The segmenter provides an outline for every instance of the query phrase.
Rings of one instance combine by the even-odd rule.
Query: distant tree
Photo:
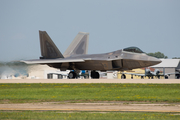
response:
[[[174,57],[171,59],[180,59],[180,57]]]
[[[167,59],[168,57],[163,54],[164,53],[158,52],[154,52],[156,53],[147,53],[147,55],[152,56],[158,58],[163,58]]]

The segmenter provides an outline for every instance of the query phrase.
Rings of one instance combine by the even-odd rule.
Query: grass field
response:
[[[58,111],[0,111],[0,119],[6,119],[6,120],[10,119],[10,120],[14,119],[23,120],[30,119],[37,120],[35,119],[42,120],[113,120],[111,119],[116,120],[137,120],[180,120],[180,114],[174,113],[143,113],[129,112],[131,113],[125,112],[118,113],[114,112],[106,113],[102,113],[90,112],[92,113],[87,112],[83,112],[67,113],[62,113]]]
[[[16,83],[18,84],[0,84],[0,103],[14,103],[29,102],[60,101],[85,102],[106,101],[133,101],[164,102],[180,102],[180,84],[64,84],[56,83],[58,84],[53,83],[49,84],[26,84],[24,83],[20,84]]]

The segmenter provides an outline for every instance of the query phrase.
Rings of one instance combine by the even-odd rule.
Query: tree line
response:
[[[156,53],[145,53],[148,55],[154,57],[163,59],[167,59],[169,57],[163,54],[165,53],[158,52],[154,52]],[[180,57],[174,57],[171,59],[180,59]]]

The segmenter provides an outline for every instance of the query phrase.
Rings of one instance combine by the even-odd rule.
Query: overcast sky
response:
[[[24,60],[31,59],[36,59],[40,57],[39,29],[47,32],[62,53],[63,54],[79,31],[90,32],[88,52],[89,54],[110,52],[132,46],[137,46],[145,52],[156,52],[160,51],[170,58],[175,57],[180,57],[180,0],[0,0],[0,61],[10,61],[24,59]]]

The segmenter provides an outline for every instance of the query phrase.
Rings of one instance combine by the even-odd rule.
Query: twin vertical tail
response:
[[[89,34],[90,33],[80,32],[79,32],[70,45],[64,53],[64,55],[63,53],[64,57],[67,57],[75,55],[80,55],[87,54],[88,48]]]
[[[59,50],[49,36],[46,32],[47,31],[39,31],[40,40],[41,54],[42,58],[41,56],[40,59],[51,59],[60,58],[64,58],[60,51]]]
[[[51,59],[60,58],[69,57],[73,55],[87,54],[88,46],[89,37],[89,33],[81,32],[79,32],[72,42],[63,55],[61,53],[49,36],[46,32],[47,31],[39,31],[40,41],[41,51],[41,55],[40,59]]]

